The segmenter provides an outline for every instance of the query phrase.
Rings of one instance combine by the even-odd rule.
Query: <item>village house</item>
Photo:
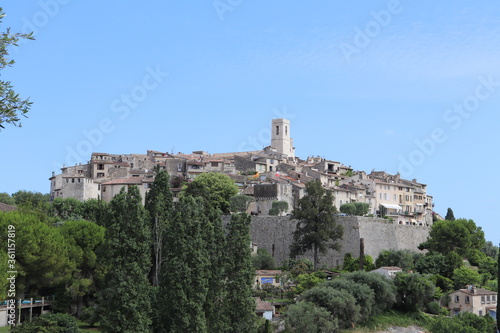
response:
[[[375,273],[380,274],[389,278],[393,278],[395,277],[397,273],[403,272],[403,269],[399,267],[394,266],[392,267],[380,267],[374,270],[370,271],[371,272]]]
[[[458,290],[450,294],[450,301],[447,308],[450,310],[450,315],[456,315],[462,312],[471,312],[477,315],[481,316],[488,314],[495,318],[496,318],[497,292],[496,292],[481,288],[477,288],[471,285],[464,289]]]
[[[281,287],[281,282],[279,278],[283,271],[279,270],[257,270],[256,273],[256,278],[254,286],[254,289],[260,288],[264,285],[271,285],[275,287]]]

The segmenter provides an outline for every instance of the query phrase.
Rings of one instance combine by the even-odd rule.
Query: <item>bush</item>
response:
[[[253,265],[256,270],[273,270],[275,267],[275,263],[274,258],[270,255],[266,249],[258,249],[257,251],[257,255],[252,257],[252,261]]]
[[[77,333],[81,332],[77,325],[77,321],[71,316],[67,314],[63,314],[49,314],[43,315],[34,319],[31,323],[27,323],[17,326],[13,330],[13,332],[18,333]]]
[[[281,216],[284,212],[288,211],[289,206],[287,201],[273,201],[272,206],[272,208],[270,209],[268,214],[270,215],[277,216]]]
[[[230,197],[229,201],[230,209],[231,212],[246,212],[246,211],[248,207],[251,202],[255,201],[255,199],[249,196],[243,195],[236,195],[231,197]]]
[[[289,332],[306,332],[329,333],[337,333],[339,328],[338,320],[331,315],[327,310],[312,303],[306,302],[301,302],[297,304],[291,305],[285,315],[285,320],[286,326]]]
[[[334,318],[338,319],[338,322],[341,328],[349,328],[361,319],[361,313],[360,315],[361,305],[356,304],[356,300],[348,291],[335,289],[322,286],[324,287],[315,287],[307,291],[303,295],[303,299],[326,309],[332,314]]]

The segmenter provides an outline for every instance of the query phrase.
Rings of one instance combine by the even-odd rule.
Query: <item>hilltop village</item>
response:
[[[380,171],[357,171],[339,162],[316,156],[309,157],[305,160],[295,156],[295,150],[291,136],[291,125],[288,119],[273,119],[271,123],[271,144],[260,151],[209,154],[203,151],[194,151],[190,154],[161,152],[148,150],[145,154],[124,154],[92,153],[89,163],[72,166],[64,166],[60,174],[53,173],[50,179],[50,198],[74,198],[82,201],[93,198],[109,201],[125,186],[138,184],[143,198],[155,176],[154,168],[158,166],[169,173],[173,182],[173,192],[178,192],[185,181],[189,182],[202,173],[213,172],[224,173],[233,179],[238,186],[241,194],[255,197],[255,201],[248,210],[254,214],[267,215],[273,201],[287,201],[290,214],[297,202],[304,194],[305,183],[312,180],[320,180],[324,187],[333,192],[336,207],[340,208],[345,203],[363,202],[369,204],[369,214],[375,216],[386,216],[391,218],[395,224],[429,226],[433,220],[433,197],[427,194],[427,184],[418,183],[416,179],[408,180],[401,178],[399,174],[393,175]]]

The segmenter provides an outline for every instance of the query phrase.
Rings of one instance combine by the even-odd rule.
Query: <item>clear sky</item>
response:
[[[91,152],[124,153],[144,153],[148,150],[189,153],[194,150],[204,150],[210,153],[260,149],[269,144],[271,118],[291,119],[291,132],[298,157],[318,155],[350,165],[357,170],[381,170],[428,184],[428,193],[434,196],[436,211],[444,216],[450,206],[457,217],[471,218],[485,230],[486,238],[497,244],[500,240],[498,175],[500,132],[500,7],[495,0],[473,1],[335,1],[319,0],[311,2],[244,0],[166,1],[99,1],[41,0],[3,2],[5,16],[0,29],[11,27],[13,32],[35,31],[36,40],[24,42],[10,51],[17,64],[1,72],[2,79],[11,81],[20,95],[31,98],[33,106],[21,129],[9,126],[1,132],[0,192],[12,193],[22,189],[49,193],[50,184],[48,178],[62,166],[88,161]]]

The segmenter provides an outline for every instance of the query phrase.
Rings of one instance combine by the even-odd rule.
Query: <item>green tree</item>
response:
[[[108,203],[104,201],[96,199],[89,199],[83,202],[82,209],[83,219],[94,222],[100,225],[105,225],[107,216]]]
[[[106,262],[109,267],[99,299],[100,325],[107,332],[149,332],[151,324],[151,313],[150,288],[147,276],[151,267],[150,247],[151,243],[151,232],[146,219],[146,212],[142,204],[142,199],[137,186],[130,186],[127,190],[123,188],[111,201],[109,207],[109,215],[106,227],[106,240],[105,244]]]
[[[320,181],[312,181],[306,184],[306,195],[299,200],[297,208],[293,212],[292,217],[298,221],[296,229],[293,234],[293,242],[290,248],[290,256],[294,258],[299,255],[303,254],[308,250],[313,250],[314,268],[317,269],[319,260],[319,253],[326,253],[328,249],[339,250],[340,246],[339,240],[342,240],[343,230],[342,226],[336,223],[335,218],[336,209],[333,204],[333,196],[331,192],[323,188]]]
[[[43,291],[65,283],[70,279],[72,273],[75,269],[75,264],[69,257],[70,245],[59,231],[58,229],[41,221],[36,213],[27,213],[20,211],[11,211],[13,212],[0,213],[0,230],[8,230],[8,226],[11,225],[15,228],[15,235],[16,269],[18,273],[16,280],[16,289],[19,295],[27,294],[44,296]],[[0,235],[1,244],[7,244],[7,231]]]
[[[355,203],[346,203],[340,206],[340,212],[349,215],[356,215],[356,206],[353,204]]]
[[[429,277],[418,274],[397,273],[394,279],[394,283],[396,287],[396,306],[407,311],[414,312],[424,309],[427,304],[432,301],[435,293],[435,286]]]
[[[476,270],[466,267],[461,267],[453,271],[452,281],[453,280],[456,289],[464,288],[468,285],[480,285],[482,280],[480,274]]]
[[[348,258],[348,262],[344,261],[343,269],[347,271],[352,272],[360,269],[360,258],[354,258],[350,257],[352,258]],[[374,270],[375,266],[373,262],[373,258],[369,255],[365,255],[363,258],[363,270],[365,271],[369,271]]]
[[[39,317],[37,317],[31,322],[24,323],[21,325],[15,327],[11,332],[20,333],[77,333],[81,332],[77,325],[77,321],[71,316],[67,314],[57,313],[59,314],[45,314]]]
[[[455,269],[446,256],[442,254],[438,253],[430,253],[416,262],[415,267],[416,271],[422,274],[431,274],[433,275],[438,274],[446,277],[451,278],[454,269]]]
[[[49,213],[55,217],[63,221],[70,220],[77,220],[83,218],[83,202],[73,198],[57,198],[52,201],[50,208]]]
[[[183,195],[190,195],[196,197],[202,197],[206,199],[207,203],[217,209],[219,209],[224,213],[229,213],[230,209],[230,198],[238,193],[238,189],[233,180],[229,176],[219,173],[203,173],[195,178],[191,183],[189,183],[183,191]]]
[[[95,295],[97,291],[96,284],[103,278],[102,273],[104,269],[98,260],[97,255],[98,248],[104,243],[105,228],[89,221],[80,220],[78,221],[68,221],[59,227],[59,231],[64,237],[70,245],[69,253],[76,266],[71,277],[66,283],[64,290],[66,295],[70,298],[71,312],[79,318],[82,314],[83,306],[95,301]]]
[[[158,287],[161,268],[163,261],[163,242],[165,235],[165,231],[170,220],[173,208],[173,195],[170,188],[170,178],[167,172],[163,170],[161,172],[158,167],[156,170],[157,173],[149,191],[147,192],[145,200],[145,207],[149,214],[149,219],[152,235],[152,268],[150,274],[150,281],[153,286]]]
[[[324,333],[336,333],[339,329],[338,320],[328,311],[324,308],[316,305],[310,302],[299,302],[299,303],[291,305],[285,315],[285,321],[288,332],[294,332],[299,333],[303,332]]]
[[[360,202],[355,202],[354,205],[355,205],[356,211],[355,215],[359,216],[363,216],[369,213],[369,205],[368,203]]]
[[[230,198],[230,211],[233,212],[245,212],[248,208],[249,204],[255,200],[254,198],[246,195],[235,195],[231,197]]]
[[[204,308],[209,286],[209,277],[208,270],[210,266],[209,256],[204,235],[204,228],[209,224],[204,212],[203,198],[182,197],[176,205],[171,222],[167,224],[165,248],[164,254],[165,258],[161,271],[159,302],[160,317],[159,322],[155,324],[159,332],[207,332],[207,325]]]
[[[15,205],[15,201],[14,198],[11,197],[11,195],[5,192],[1,192],[3,193],[0,193],[0,203],[4,203],[10,205]]]
[[[452,318],[438,316],[431,324],[429,328],[431,333],[454,333],[458,332],[463,333],[490,333],[495,332],[495,324],[493,319],[488,315],[481,317],[469,312],[462,312]]]
[[[317,286],[324,282],[324,277],[320,276],[316,273],[305,273],[298,275],[295,279],[296,285],[295,290],[297,294],[300,294],[307,290],[308,290]]]
[[[266,249],[261,249],[260,247],[257,251],[257,255],[253,256],[252,259],[253,265],[256,270],[273,270],[275,267],[275,263],[274,259],[269,253]]]
[[[44,207],[48,204],[50,198],[48,194],[43,194],[39,192],[33,192],[21,190],[11,194],[15,201],[16,206],[24,206],[29,208]]]
[[[497,259],[499,251],[499,248],[492,243],[491,241],[486,241],[482,249],[482,252],[493,259]]]
[[[278,216],[280,216],[287,211],[289,207],[288,202],[284,201],[273,201],[272,206],[272,207],[269,211],[269,215]]]
[[[375,263],[375,267],[389,267],[394,266],[399,267],[403,269],[403,271],[408,271],[414,269],[415,265],[415,262],[422,258],[423,255],[407,249],[402,250],[382,250],[379,255]]]
[[[454,213],[453,212],[451,208],[448,208],[447,211],[447,213],[445,217],[445,220],[450,221],[455,221]]]
[[[226,288],[227,292],[224,306],[231,325],[231,332],[237,333],[242,332],[254,332],[256,319],[255,312],[255,302],[253,298],[253,283],[255,275],[255,271],[252,265],[250,243],[250,229],[251,217],[245,213],[237,213],[232,216],[227,228],[228,230],[226,248],[227,252],[226,273]]]
[[[455,252],[462,257],[466,257],[473,250],[478,250],[482,249],[485,243],[484,234],[481,227],[477,227],[473,220],[460,219],[452,221],[445,220],[434,223],[429,234],[427,241],[419,245],[419,249],[433,251],[446,255],[451,252]]]
[[[327,287],[322,287],[318,286],[308,290],[303,293],[302,297],[305,301],[313,303],[328,310],[332,314],[334,318],[338,319],[339,325],[342,328],[349,328],[359,321],[361,317],[360,311],[362,307],[356,303],[356,299],[348,292],[344,290],[340,290]]]
[[[356,304],[360,305],[360,321],[367,320],[370,316],[372,312],[372,308],[375,303],[375,294],[373,290],[367,285],[358,283],[354,281],[343,278],[337,278],[330,281],[328,281],[319,286],[323,287],[327,287],[340,290],[344,290],[353,296],[356,301]]]
[[[0,80],[0,128],[4,128],[4,124],[9,124],[21,127],[20,117],[26,117],[32,103],[27,99],[22,99],[13,89],[11,82],[2,80]],[[0,55],[0,69],[13,66],[15,62],[14,60],[9,58],[9,47],[14,46],[18,46],[17,42],[21,39],[34,39],[33,33],[11,33],[9,27],[5,31],[1,32]],[[1,7],[0,9],[0,24],[5,15]]]
[[[396,290],[393,281],[380,274],[361,271],[354,271],[356,272],[346,273],[341,275],[344,279],[352,280],[360,284],[365,284],[373,290],[375,294],[376,303],[372,309],[372,315],[379,314],[392,307],[396,300]]]

